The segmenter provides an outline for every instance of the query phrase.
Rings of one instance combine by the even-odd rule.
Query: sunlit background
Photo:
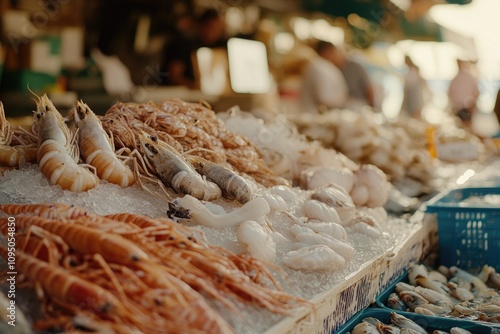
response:
[[[411,55],[432,93],[422,115],[431,122],[441,123],[448,112],[447,87],[457,71],[456,58],[472,61],[480,83],[479,113],[474,125],[478,132],[489,134],[499,130],[492,112],[500,82],[500,21],[497,17],[500,12],[500,0],[358,0],[340,1],[314,0],[175,0],[171,1],[149,0],[144,2],[109,0],[70,1],[24,0],[20,1],[3,1],[0,7],[3,35],[0,53],[2,79],[0,98],[12,113],[23,113],[30,110],[27,85],[36,92],[48,91],[62,104],[83,96],[99,110],[105,111],[117,98],[135,100],[154,99],[161,96],[174,96],[190,100],[205,99],[221,109],[236,103],[249,110],[261,104],[260,95],[271,95],[273,103],[268,109],[285,113],[298,112],[297,95],[303,69],[310,59],[316,55],[312,47],[317,40],[329,41],[344,48],[349,56],[366,66],[375,88],[375,107],[391,120],[399,116],[403,97],[403,77],[406,71],[404,56]],[[161,68],[165,54],[165,47],[180,34],[193,35],[196,15],[208,9],[215,9],[225,21],[224,35],[233,46],[224,51],[202,48],[195,54],[198,89],[164,86],[169,74]],[[251,39],[255,44],[242,43]]]

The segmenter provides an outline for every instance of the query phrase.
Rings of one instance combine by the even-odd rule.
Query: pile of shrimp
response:
[[[262,262],[244,255],[238,255],[207,243],[200,231],[180,225],[168,219],[152,219],[145,216],[125,213],[106,216],[94,215],[80,208],[63,204],[33,204],[27,205],[8,204],[0,206],[5,215],[0,221],[0,228],[5,238],[14,232],[16,236],[16,269],[24,278],[24,282],[34,287],[41,301],[44,318],[35,322],[34,327],[38,330],[83,330],[102,333],[233,333],[231,326],[210,306],[205,298],[209,296],[237,314],[236,300],[262,307],[279,314],[290,314],[298,307],[310,307],[306,301],[281,291],[271,272]],[[13,250],[0,246],[0,255],[7,259]]]
[[[150,102],[145,104],[129,103],[118,103],[111,107],[101,120],[105,129],[113,134],[115,147],[141,151],[140,136],[142,132],[156,137],[165,142],[181,153],[188,152],[192,155],[201,157],[226,167],[232,168],[241,174],[249,176],[259,183],[265,186],[272,186],[280,184],[288,184],[288,181],[274,174],[265,164],[259,151],[249,140],[226,129],[222,121],[217,118],[213,110],[202,104],[184,102],[178,99],[169,99],[159,103]]]
[[[3,104],[0,101],[0,171],[4,171],[10,169],[18,167],[25,163],[35,163],[37,157],[36,136],[20,127],[12,128],[6,118]]]

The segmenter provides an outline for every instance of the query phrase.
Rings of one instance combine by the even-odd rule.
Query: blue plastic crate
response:
[[[476,334],[482,334],[499,333],[497,330],[485,325],[482,325],[467,321],[444,318],[432,317],[410,313],[409,315],[405,314],[403,315],[412,320],[431,333],[435,330],[440,330],[449,332],[450,329],[454,327],[458,327],[469,331]],[[332,333],[341,334],[346,334],[352,331],[356,325],[360,323],[365,317],[372,317],[378,319],[386,324],[390,324],[390,315],[392,311],[384,309],[368,308],[358,313],[352,318],[340,329]],[[400,311],[396,313],[402,314]]]
[[[375,305],[381,309],[390,312],[395,312],[413,320],[415,316],[420,317],[436,319],[442,319],[445,321],[451,320],[455,323],[454,327],[460,327],[459,323],[465,326],[480,325],[484,327],[494,328],[495,331],[491,333],[500,333],[500,324],[496,323],[490,323],[472,320],[456,318],[438,317],[440,316],[435,317],[423,315],[408,311],[409,312],[403,311],[395,310],[387,306],[387,302],[389,298],[390,294],[396,291],[396,285],[400,282],[409,283],[408,272],[407,272],[402,275],[396,280],[385,290],[376,298]],[[464,328],[469,328],[467,327],[461,327]]]
[[[376,305],[381,308],[385,308],[386,310],[395,311],[386,305],[390,294],[394,292],[395,292],[395,288],[397,283],[402,282],[408,283],[409,279],[408,278],[408,274],[406,271],[406,273],[402,275],[395,281],[385,290],[376,298]],[[414,313],[406,312],[402,312],[398,311],[398,313],[400,313],[406,316],[407,313],[410,314],[414,314]]]
[[[437,214],[439,240],[440,262],[446,266],[457,266],[463,269],[477,269],[486,264],[493,266],[496,270],[500,272],[500,207],[494,207],[490,205],[486,205],[463,203],[462,201],[473,196],[500,195],[500,187],[491,188],[469,188],[457,189],[438,195],[426,204],[426,212]]]

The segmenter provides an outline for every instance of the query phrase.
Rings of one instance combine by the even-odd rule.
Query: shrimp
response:
[[[45,230],[59,236],[73,249],[82,254],[90,254],[99,253],[108,261],[121,264],[131,264],[148,259],[148,255],[141,249],[130,241],[123,238],[118,235],[97,230],[91,228],[70,223],[65,223],[44,218],[28,216],[16,216],[16,225],[17,227],[26,229],[33,225],[39,226]],[[0,218],[0,226],[7,224],[7,218]]]
[[[247,180],[230,169],[197,156],[189,156],[187,159],[199,173],[203,175],[209,180],[218,185],[226,197],[237,201],[243,204],[251,200],[254,196],[253,189]]]
[[[176,192],[190,195],[200,200],[211,201],[221,197],[221,189],[214,183],[203,179],[190,164],[187,163],[180,153],[164,142],[160,141],[154,136],[150,136],[145,133],[142,133],[140,140],[146,156],[153,164],[159,177],[163,183],[171,185]]]
[[[33,163],[36,161],[37,153],[37,148],[33,145],[22,145],[10,146],[14,138],[14,132],[6,119],[3,105],[0,101],[0,166],[17,167],[25,162],[29,163]]]
[[[117,184],[123,187],[130,186],[135,182],[134,173],[115,155],[114,144],[104,130],[100,121],[89,107],[81,101],[78,101],[74,110],[74,115],[75,123],[79,131],[79,146],[81,154],[86,163],[95,167],[99,178],[106,180],[111,183]]]
[[[117,298],[108,291],[95,284],[71,274],[65,270],[37,259],[19,250],[15,252],[16,260],[16,268],[19,272],[23,273],[32,284],[39,284],[45,293],[57,299],[68,303],[82,306],[101,314],[110,312],[119,306],[119,302]],[[7,259],[9,255],[6,247],[0,247],[0,255]]]
[[[64,189],[79,192],[88,190],[94,188],[98,184],[99,180],[95,174],[77,164],[79,153],[77,147],[72,144],[73,139],[70,131],[60,114],[49,99],[45,93],[43,96],[38,98],[37,105],[37,110],[34,115],[36,132],[38,133],[38,163],[42,172],[49,180],[51,184],[60,186]]]
[[[8,204],[0,205],[0,210],[9,215],[14,215],[25,214],[37,216],[45,218],[54,219],[71,219],[83,216],[87,216],[89,213],[85,210],[80,208],[73,205],[70,205],[58,203],[52,204]]]

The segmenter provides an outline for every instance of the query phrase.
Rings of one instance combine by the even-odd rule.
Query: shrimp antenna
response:
[[[40,96],[39,96],[34,92],[30,89],[29,84],[28,82],[27,87],[28,91],[34,95],[39,100],[41,99]]]

